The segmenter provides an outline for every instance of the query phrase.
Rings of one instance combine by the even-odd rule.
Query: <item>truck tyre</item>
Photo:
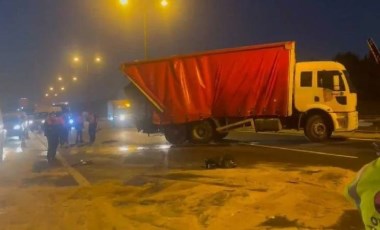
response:
[[[165,127],[164,132],[165,137],[168,142],[172,144],[176,145],[184,143],[187,139],[187,130],[185,125],[173,125]]]
[[[192,142],[198,144],[203,144],[208,143],[212,140],[214,136],[214,132],[212,124],[208,120],[204,120],[204,121],[197,122],[193,124],[192,123],[190,135],[191,139]]]
[[[225,138],[228,134],[228,132],[218,133],[220,132],[215,131],[214,138],[215,141],[220,141]]]
[[[305,136],[311,141],[314,142],[320,142],[325,141],[329,138],[331,137],[332,132],[332,128],[324,117],[320,115],[311,115],[307,120],[304,129]]]

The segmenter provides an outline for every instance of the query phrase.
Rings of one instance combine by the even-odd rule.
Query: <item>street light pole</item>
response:
[[[147,60],[148,58],[148,39],[147,22],[147,8],[145,5],[144,9],[143,22],[144,26],[143,24],[144,30],[144,59]]]
[[[148,9],[148,5],[147,0],[144,0],[143,3],[143,21],[144,39],[144,58],[146,61],[149,57],[148,48],[148,17],[147,13]],[[127,0],[119,0],[120,4],[123,6],[125,6],[129,4],[129,1]],[[168,1],[166,0],[161,0],[161,5],[162,7],[166,7],[168,5]]]

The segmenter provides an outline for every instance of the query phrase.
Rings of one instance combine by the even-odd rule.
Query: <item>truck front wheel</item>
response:
[[[191,140],[192,142],[198,144],[203,144],[208,143],[212,140],[214,135],[213,136],[214,132],[212,124],[208,120],[204,120],[204,121],[197,122],[192,125],[191,128],[191,134],[190,132]]]
[[[315,115],[311,116],[307,119],[306,124],[304,128],[304,132],[306,136],[310,141],[315,142],[321,142],[326,140],[331,137],[332,132],[332,128],[324,117],[320,115]]]
[[[165,137],[168,142],[172,144],[176,145],[184,143],[187,139],[187,130],[185,125],[173,125],[165,127],[164,132]]]

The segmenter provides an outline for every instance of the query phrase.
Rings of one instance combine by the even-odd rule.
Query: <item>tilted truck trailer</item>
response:
[[[212,140],[223,138],[233,129],[248,125],[252,126],[257,132],[266,131],[278,131],[282,129],[303,129],[306,136],[309,140],[316,142],[327,140],[334,131],[352,131],[358,128],[357,96],[344,66],[338,62],[328,61],[296,62],[295,53],[295,42],[282,42],[280,43],[268,44],[213,51],[190,55],[177,56],[159,60],[140,61],[123,64],[121,69],[125,75],[148,100],[153,109],[142,109],[146,114],[138,117],[149,119],[140,124],[142,131],[149,132],[156,130],[164,133],[166,138],[170,143],[179,144],[188,140],[195,143],[206,143]]]

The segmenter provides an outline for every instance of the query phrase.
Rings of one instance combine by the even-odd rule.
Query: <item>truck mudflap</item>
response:
[[[359,122],[358,121],[358,112],[356,111],[352,112],[336,113],[329,113],[333,121],[334,125],[334,131],[340,132],[353,131],[358,129]]]

